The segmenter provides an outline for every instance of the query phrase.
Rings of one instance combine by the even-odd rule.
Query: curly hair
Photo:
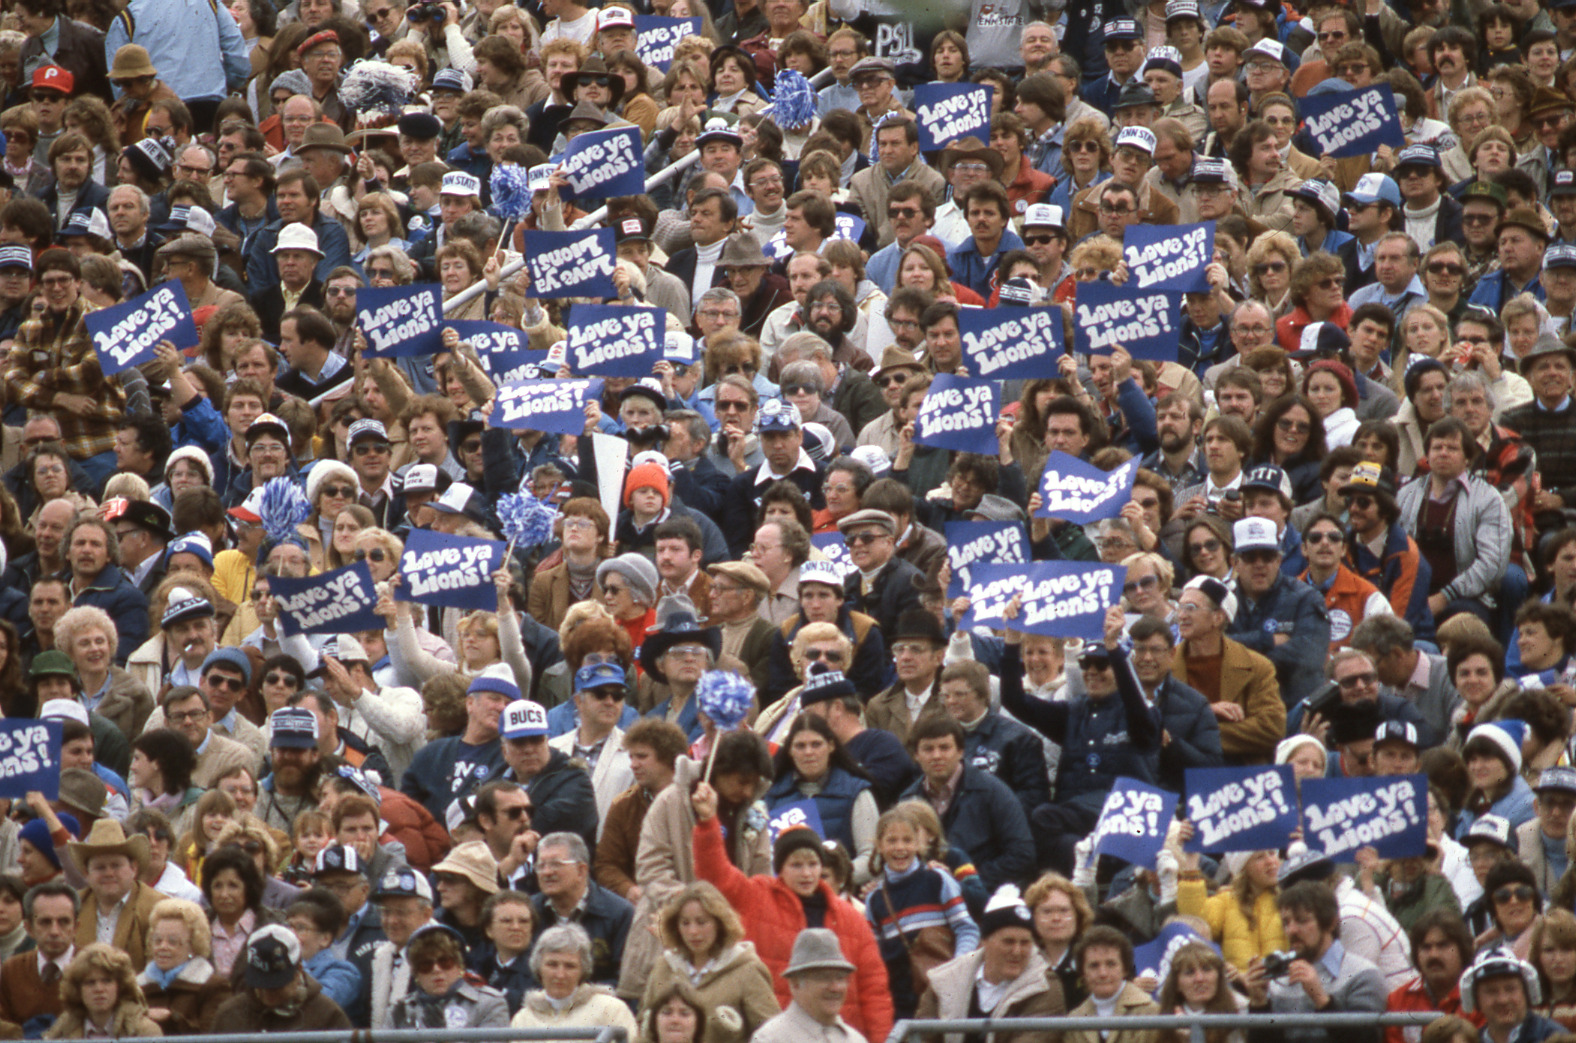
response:
[[[191,901],[177,898],[165,898],[157,903],[149,913],[148,928],[150,934],[155,926],[162,920],[179,920],[186,925],[190,933],[190,945],[192,954],[206,958],[211,955],[211,931],[206,915],[200,906]]]
[[[467,679],[455,672],[445,672],[430,678],[421,688],[422,701],[428,724],[428,740],[462,734],[467,722],[466,699]]]
[[[570,630],[562,645],[564,661],[572,671],[578,671],[586,656],[594,652],[610,652],[617,655],[623,668],[627,671],[632,664],[634,652],[629,632],[617,624],[603,609],[599,614],[589,613]]]
[[[1314,286],[1328,278],[1334,277],[1344,280],[1345,270],[1343,262],[1333,255],[1323,251],[1315,251],[1295,265],[1292,270],[1289,294],[1292,303],[1297,306],[1304,306],[1309,292]]]
[[[240,845],[249,840],[254,840],[262,844],[266,864],[272,868],[280,864],[280,853],[278,845],[272,834],[262,821],[249,814],[223,826],[217,836],[213,838],[215,851],[231,844]]]
[[[1286,262],[1288,272],[1294,270],[1302,255],[1295,239],[1285,231],[1271,231],[1259,236],[1248,249],[1246,257],[1248,266],[1250,296],[1263,301],[1264,291],[1258,277],[1253,272],[1256,265],[1275,255]]]
[[[137,973],[128,954],[105,943],[93,943],[79,950],[61,977],[60,993],[63,1006],[67,1011],[82,1012],[84,1008],[81,992],[82,983],[94,972],[103,973],[115,980],[119,1005],[129,1000],[146,1010],[146,1001],[136,978]]]
[[[90,628],[96,627],[107,635],[110,648],[114,648],[118,641],[118,631],[114,620],[103,609],[89,605],[71,608],[59,617],[54,626],[54,638],[56,647],[73,657],[77,639]]]
[[[1052,892],[1060,892],[1067,896],[1072,905],[1075,919],[1076,936],[1081,936],[1093,923],[1094,913],[1082,889],[1057,872],[1047,872],[1034,882],[1023,894],[1024,904],[1032,911],[1047,899]]]
[[[804,657],[806,649],[813,643],[822,642],[834,642],[841,652],[845,668],[852,663],[852,644],[842,630],[832,623],[808,623],[796,632],[790,651],[790,658],[796,674],[802,675],[807,663]]]

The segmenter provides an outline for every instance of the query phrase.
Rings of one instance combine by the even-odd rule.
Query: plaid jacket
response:
[[[63,410],[52,410],[62,429],[64,445],[78,461],[113,449],[116,426],[124,414],[125,396],[119,383],[104,377],[83,318],[94,307],[81,298],[64,316],[45,311],[42,318],[30,318],[22,323],[7,359],[4,378],[7,402],[49,412],[55,395],[63,393],[85,395],[94,401],[96,409],[88,416],[78,416]]]

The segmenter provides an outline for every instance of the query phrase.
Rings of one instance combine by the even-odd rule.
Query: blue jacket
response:
[[[1009,227],[1004,230],[996,251],[987,257],[981,254],[972,236],[956,247],[948,251],[947,262],[952,269],[953,280],[973,290],[988,300],[992,291],[992,279],[1002,257],[1009,251],[1025,249],[1020,237]]]
[[[633,916],[633,906],[622,898],[588,879],[586,897],[572,919],[591,936],[593,959],[589,983],[615,986]],[[532,898],[538,924],[537,938],[545,930],[560,923],[560,919],[545,895],[538,894]]]
[[[1055,788],[1057,804],[1078,805],[1097,814],[1114,782],[1124,776],[1154,783],[1154,759],[1161,745],[1160,712],[1148,706],[1125,649],[1119,649],[1113,658],[1117,685],[1117,695],[1096,700],[1087,696],[1060,702],[1030,699],[1024,694],[1021,644],[1006,644],[1000,681],[1002,708],[1062,747]]]
[[[1106,419],[1112,434],[1112,442],[1141,457],[1160,448],[1154,404],[1145,393],[1136,378],[1130,378],[1116,387],[1118,413]]]
[[[870,782],[837,767],[831,767],[822,787],[813,797],[822,826],[821,834],[825,839],[840,841],[848,852],[857,851],[852,832],[852,811],[854,803],[861,793],[871,789]],[[808,796],[798,788],[800,780],[796,772],[789,772],[774,781],[764,798],[769,813],[774,813],[781,805],[798,803]]]
[[[891,732],[878,728],[864,728],[846,744],[847,750],[871,779],[878,806],[885,809],[895,804],[898,796],[914,782],[918,769],[900,740]]]
[[[1160,786],[1182,794],[1186,769],[1224,766],[1224,761],[1218,722],[1205,696],[1174,677],[1167,676],[1156,690],[1154,700],[1161,713],[1161,724],[1170,742],[1161,747],[1155,756],[1154,775]]]
[[[511,1015],[518,1012],[525,994],[537,988],[539,984],[530,970],[528,953],[521,953],[507,965],[499,965],[496,951],[489,951],[473,968],[490,986],[503,992],[508,1003]]]
[[[997,712],[989,712],[967,734],[965,744],[965,760],[971,767],[991,773],[1011,788],[1024,808],[1025,815],[1030,816],[1041,805],[1049,801],[1049,777],[1044,755],[1045,749],[1041,738],[1031,729],[1018,721]]]
[[[1498,314],[1505,304],[1521,292],[1531,292],[1539,302],[1546,301],[1546,293],[1540,279],[1535,277],[1528,285],[1518,288],[1508,282],[1508,274],[1501,269],[1486,274],[1480,278],[1468,301],[1469,306],[1479,306],[1487,308]]]
[[[544,836],[553,832],[564,831],[576,833],[584,839],[588,848],[594,849],[598,826],[598,811],[589,773],[580,764],[573,762],[567,754],[555,749],[551,751],[546,767],[527,782],[521,783],[530,800],[532,828]],[[519,782],[512,768],[505,767],[496,772],[488,781],[503,779]]]
[[[148,599],[117,565],[111,564],[105,567],[80,594],[73,599],[73,607],[91,606],[103,609],[116,624],[118,639],[115,660],[117,665],[124,666],[129,656],[149,637]]]
[[[249,293],[255,295],[278,284],[280,275],[271,254],[284,223],[282,218],[269,224],[253,238],[246,260],[246,275]],[[324,256],[315,269],[314,278],[325,283],[333,269],[342,266],[354,267],[347,233],[339,221],[326,217],[320,210],[311,226],[318,238],[318,245]]]
[[[1034,842],[1022,807],[1009,787],[993,776],[965,764],[955,793],[942,820],[948,845],[968,851],[987,889],[992,893],[1004,883],[1020,883],[1032,874],[1036,856]],[[924,799],[924,778],[920,777],[904,791],[900,799]]]
[[[702,726],[698,717],[698,702],[692,695],[674,722],[686,734],[688,741],[693,743],[702,735]],[[671,696],[652,708],[645,716],[665,720],[672,700]]]
[[[229,93],[242,91],[251,75],[250,48],[226,6],[211,0],[133,0],[111,23],[104,40],[106,66],[112,66],[117,50],[131,42],[145,47],[162,80],[183,100],[224,99]]]
[[[232,433],[214,406],[205,398],[199,396],[190,403],[182,407],[182,416],[171,431],[172,441],[177,448],[187,445],[195,445],[211,455],[223,453]]]
[[[325,948],[303,963],[304,968],[322,987],[323,994],[327,996],[347,1012],[356,1009],[360,999],[363,980],[362,972],[351,962],[334,957],[330,949]]]
[[[505,769],[500,740],[496,738],[484,745],[474,746],[464,743],[462,737],[454,736],[433,740],[419,750],[400,782],[400,791],[420,803],[440,822],[446,821],[447,808],[454,800]]]
[[[1267,592],[1255,602],[1248,598],[1238,580],[1236,592],[1239,610],[1227,629],[1227,636],[1271,660],[1275,666],[1283,700],[1290,708],[1322,684],[1324,662],[1329,650],[1329,619],[1322,595],[1307,584],[1281,574]],[[1273,639],[1280,634],[1290,635],[1288,641],[1278,644]]]

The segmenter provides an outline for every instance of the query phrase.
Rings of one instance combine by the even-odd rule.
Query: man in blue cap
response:
[[[622,722],[626,715],[627,680],[624,670],[615,662],[584,664],[575,675],[573,704],[578,723],[574,728],[549,740],[550,748],[585,764],[595,796],[599,822],[604,821],[612,801],[634,782],[628,751],[624,748]],[[628,716],[631,724],[635,718],[632,712]]]
[[[1359,289],[1375,281],[1375,252],[1381,238],[1392,229],[1393,219],[1403,204],[1399,188],[1389,176],[1378,173],[1370,173],[1362,176],[1352,190],[1344,195],[1348,217],[1348,230],[1354,238],[1340,245],[1336,253],[1346,268],[1345,293],[1349,296]]]
[[[520,699],[520,692],[507,667],[489,667],[470,681],[466,697],[466,726],[461,735],[431,741],[418,752],[400,782],[399,790],[421,803],[439,822],[444,821],[447,808],[453,800],[491,776],[501,774],[505,767],[499,734],[501,716],[505,708]]]
[[[256,816],[275,829],[291,830],[300,812],[317,807],[317,784],[321,768],[318,746],[318,721],[311,711],[301,706],[288,706],[277,710],[270,717],[270,755],[274,772],[259,781],[260,794],[255,809]]]

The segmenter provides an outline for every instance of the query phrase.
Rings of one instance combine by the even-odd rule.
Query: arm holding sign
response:
[[[368,373],[388,403],[389,412],[396,417],[401,416],[414,396],[413,391],[398,369],[387,358],[372,358],[366,360]]]
[[[1070,715],[1070,703],[1026,698],[1023,685],[1024,670],[1021,652],[1022,633],[1011,626],[1021,611],[1020,600],[1016,596],[1004,609],[1003,614],[1006,625],[1006,635],[1000,682],[1001,704],[1013,717],[1058,743],[1065,743]]]
[[[1130,742],[1133,748],[1141,752],[1153,752],[1159,750],[1161,733],[1157,709],[1149,707],[1130,658],[1131,642],[1124,637],[1125,613],[1121,605],[1112,605],[1105,614],[1105,644],[1109,652],[1119,695],[1124,708]]]
[[[1146,455],[1159,447],[1157,423],[1154,406],[1132,372],[1132,358],[1124,349],[1117,347],[1112,356],[1112,379],[1117,388],[1117,406],[1128,423],[1130,447],[1136,455]]]

